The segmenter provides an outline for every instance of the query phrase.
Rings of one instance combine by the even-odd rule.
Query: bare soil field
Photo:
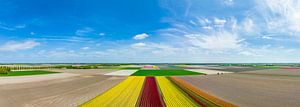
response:
[[[14,76],[6,77],[0,77],[0,85],[9,84],[23,83],[32,82],[44,81],[48,80],[52,80],[65,78],[78,76],[80,74],[66,73],[57,73],[55,74],[38,75],[24,76],[17,76],[19,77]]]
[[[48,71],[61,72],[68,73],[83,74],[104,74],[116,71],[117,70],[107,69],[52,69]]]
[[[268,69],[264,70],[258,70],[254,71],[240,72],[246,74],[250,74],[265,75],[280,76],[294,76],[298,77],[296,76],[300,77],[300,69]]]
[[[189,65],[185,66],[179,66],[185,69],[201,69],[214,70],[221,71],[236,72],[241,72],[248,71],[259,70],[270,69],[268,68],[253,67],[241,66],[214,66],[198,65]]]
[[[219,70],[233,72],[243,72],[247,71],[262,70],[269,69],[271,68],[266,68],[252,67],[243,67],[233,66],[230,66],[226,67],[221,67],[224,69],[216,69],[214,70]]]
[[[51,80],[40,81],[21,83],[12,84],[4,85],[0,85],[0,106],[3,107],[73,107],[83,103],[93,98],[112,87],[120,82],[126,78],[126,77],[105,76],[100,74],[94,73],[89,72],[89,73],[82,71],[77,71],[78,76],[63,78]]]
[[[212,95],[219,97],[234,104],[236,104],[242,107],[300,107],[300,90],[299,92],[300,86],[300,78],[291,76],[277,76],[267,75],[245,74],[233,73],[231,74],[216,75],[196,76],[183,76],[178,78],[182,79],[187,82]]]
[[[212,66],[202,65],[178,65],[178,66],[183,68],[186,69],[211,69],[218,70],[219,69],[220,70],[225,68],[216,65]]]

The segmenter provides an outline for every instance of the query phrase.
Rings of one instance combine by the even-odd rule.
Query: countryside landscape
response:
[[[300,107],[300,0],[0,0],[0,107]]]
[[[158,64],[154,65],[132,64],[39,64],[10,64],[5,65],[1,65],[0,86],[1,95],[0,106],[36,106],[63,107],[70,106],[93,107],[122,107],[126,106],[131,107],[137,106],[142,107],[164,107],[183,106],[187,107],[194,106],[215,107],[220,106],[224,107],[251,106],[296,106],[300,105],[299,88],[300,64]]]

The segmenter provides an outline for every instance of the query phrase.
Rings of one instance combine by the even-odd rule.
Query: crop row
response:
[[[158,89],[158,87],[156,83],[155,77],[146,77],[146,78],[143,89],[140,100],[139,105],[139,107],[163,107],[165,106],[163,101],[159,93],[160,93]]]
[[[218,106],[234,107],[235,105],[226,102],[220,99],[210,95],[204,92],[181,80],[175,77],[169,77],[159,76],[155,77],[149,76],[150,77],[138,76],[131,76],[119,84],[109,90],[89,101],[80,106],[85,107],[220,107]]]
[[[133,107],[137,104],[136,103],[138,100],[140,92],[141,92],[145,77],[138,77],[132,76],[123,81],[119,84],[107,91],[99,96],[98,96],[90,101],[87,102],[80,106],[85,107]]]
[[[236,105],[229,103],[223,100],[209,94],[200,90],[197,88],[187,83],[182,80],[177,78],[178,77],[168,77],[169,80],[173,83],[179,88],[187,94],[200,105],[204,106],[213,107],[219,107],[217,106],[224,107],[236,107]]]
[[[197,107],[198,105],[193,100],[183,93],[182,94],[181,90],[176,87],[170,80],[165,77],[156,77],[156,78],[158,81],[159,86],[161,91],[162,91],[163,97],[163,99],[167,107]]]

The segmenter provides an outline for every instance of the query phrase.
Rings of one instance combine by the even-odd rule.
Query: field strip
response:
[[[214,106],[229,107],[238,107],[235,105],[230,103],[216,97],[208,94],[191,85],[187,83],[182,80],[175,77],[171,77],[171,81],[172,80],[177,83],[181,85],[181,86],[185,88],[185,90],[189,91],[195,95],[199,95],[200,100],[208,106]],[[211,102],[213,103],[210,103]],[[215,105],[216,104],[218,105]]]
[[[77,76],[80,74],[63,73],[56,73],[54,74],[50,74],[40,75],[36,75],[18,76],[4,77],[0,77],[0,85],[9,84],[23,83],[32,82],[43,81],[47,80],[51,80],[65,78]]]
[[[87,102],[80,106],[83,107],[135,107],[139,97],[140,93],[142,89],[145,77],[140,76],[138,77],[134,76],[130,76],[119,84],[102,94]]]
[[[195,107],[200,106],[195,103],[197,102],[195,102],[186,95],[179,90],[172,82],[165,77],[157,76],[159,77],[156,77],[158,83],[161,91],[163,95],[163,99],[167,107]]]
[[[209,74],[207,75],[212,74],[225,73],[231,73],[233,72],[221,71],[215,70],[201,69],[184,69],[187,70],[200,73]]]
[[[109,75],[122,76],[128,76],[136,72],[138,70],[118,70],[118,71],[107,73],[103,75]]]
[[[142,93],[140,98],[141,98],[139,103],[139,107],[164,107],[164,103],[162,99],[158,90],[158,87],[156,83],[155,77],[146,77],[146,78],[143,89]]]

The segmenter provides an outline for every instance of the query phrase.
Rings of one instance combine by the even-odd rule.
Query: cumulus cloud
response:
[[[40,45],[40,43],[35,41],[29,40],[28,41],[20,42],[12,41],[8,42],[3,45],[0,46],[0,51],[13,51],[26,50],[31,49],[39,45]]]
[[[146,38],[150,36],[149,35],[145,33],[141,33],[143,34],[138,34],[133,37],[133,39],[137,40],[141,40]]]

